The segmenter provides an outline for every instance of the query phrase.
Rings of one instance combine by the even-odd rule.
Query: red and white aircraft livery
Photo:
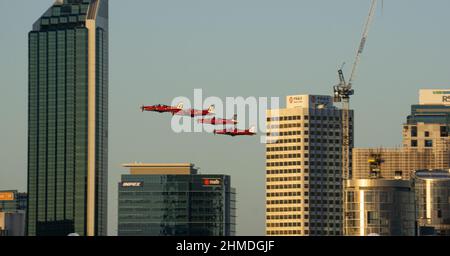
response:
[[[199,119],[198,121],[199,123],[215,125],[234,125],[238,124],[237,117],[236,113],[233,117],[233,119],[223,119],[214,117],[209,119]]]
[[[183,103],[179,103],[176,107],[174,106],[161,105],[161,104],[150,106],[141,106],[141,110],[142,112],[147,111],[163,113],[167,113],[166,112],[174,114],[180,112],[183,108]]]
[[[179,111],[175,113],[174,114],[174,115],[178,115],[194,117],[199,116],[213,115],[215,112],[215,107],[216,106],[212,105],[206,110],[202,110],[188,109]]]
[[[224,135],[228,135],[233,137],[236,136],[251,136],[256,135],[256,131],[255,127],[252,127],[252,128],[245,130],[239,130],[236,128],[232,129],[214,130],[214,134]]]

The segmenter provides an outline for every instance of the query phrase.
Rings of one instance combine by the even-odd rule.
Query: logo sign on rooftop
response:
[[[423,89],[419,91],[420,97],[420,105],[450,105],[450,89]]]
[[[333,106],[333,100],[331,96],[321,95],[290,95],[292,96],[287,96],[287,108],[317,108],[320,106],[327,108],[329,108]]]
[[[204,178],[203,181],[203,185],[206,186],[220,186],[222,183],[221,179],[214,179],[208,178]]]
[[[12,192],[0,192],[0,201],[13,201],[14,199],[14,193]]]

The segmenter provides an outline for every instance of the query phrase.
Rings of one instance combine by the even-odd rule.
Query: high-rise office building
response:
[[[34,24],[29,36],[29,86],[28,141],[28,192],[27,235],[66,235],[70,233],[77,233],[83,236],[106,235],[107,231],[108,110],[108,0],[57,0]]]
[[[446,234],[448,227],[446,218],[450,204],[448,200],[448,173],[444,175],[442,171],[438,171],[434,169],[450,169],[450,138],[449,134],[450,120],[450,90],[429,89],[420,91],[420,104],[411,106],[411,113],[403,127],[403,145],[399,148],[362,148],[353,149],[353,179],[347,190],[347,194],[355,193],[353,198],[346,206],[347,227],[348,234],[357,234],[359,229],[362,233],[362,224],[358,224],[358,214],[364,215],[366,222],[372,218],[367,217],[368,211],[374,211],[375,221],[371,228],[365,223],[365,233],[379,230],[381,234],[392,235],[406,234],[410,233],[410,225],[400,225],[396,219],[396,227],[389,232],[388,226],[377,225],[378,221],[389,223],[395,220],[383,216],[389,216],[382,208],[381,203],[385,204],[385,211],[389,204],[383,202],[388,199],[392,202],[393,197],[385,196],[390,193],[404,193],[405,199],[389,206],[392,211],[408,209],[405,205],[407,186],[403,186],[401,182],[409,182],[414,181],[413,191],[415,191],[415,205],[417,209],[416,216],[420,234]],[[380,207],[374,209],[373,205],[363,211],[358,211],[357,206],[363,204],[361,198],[356,193],[362,190],[357,187],[362,187],[361,182],[365,184],[375,184],[371,190],[380,193],[373,198]],[[390,216],[403,216],[403,220],[410,220],[409,214],[392,212]],[[391,192],[385,191],[388,186]],[[424,169],[428,171],[416,171]]]
[[[397,179],[399,178],[407,180],[411,178],[414,171],[424,169],[450,169],[450,90],[430,90],[420,90],[420,104],[411,106],[411,114],[407,117],[407,121],[403,126],[403,146],[400,148],[364,148],[357,148],[353,149],[353,176],[358,179],[366,179],[373,175],[386,179]]]
[[[123,175],[119,184],[118,223],[118,236],[230,236],[235,235],[236,213],[235,198],[236,194],[235,189],[231,187],[231,180],[229,175],[219,175],[199,174],[193,164],[128,164],[123,166],[130,168],[130,174]]]
[[[419,235],[435,235],[450,236],[450,171],[448,170],[419,170],[415,172],[413,176],[415,185],[417,216],[419,231]]]
[[[266,234],[278,236],[283,235],[341,235],[343,226],[342,221],[342,187],[343,183],[342,164],[342,111],[333,105],[332,96],[308,95],[287,96],[287,108],[267,110],[267,126],[268,134],[266,150]],[[353,111],[350,111],[350,135],[351,148],[353,145]]]
[[[25,233],[25,222],[27,203],[27,193],[21,193],[16,190],[11,190],[9,191],[0,191],[0,236],[23,236]]]
[[[371,235],[384,236],[415,236],[415,223],[416,221],[414,191],[410,181],[402,180],[370,179],[353,179],[347,181],[345,194],[346,198],[345,213],[345,234],[352,236],[367,236]]]

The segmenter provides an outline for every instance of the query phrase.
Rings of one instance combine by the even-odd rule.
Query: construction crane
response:
[[[366,44],[369,32],[375,13],[377,4],[377,0],[372,0],[372,1],[367,20],[365,24],[363,33],[356,55],[349,80],[346,82],[343,71],[343,66],[338,70],[339,84],[334,87],[334,102],[342,102],[342,169],[343,183],[342,187],[343,193],[342,192],[343,200],[343,209],[345,208],[346,202],[344,191],[346,181],[351,178],[350,155],[350,97],[354,95],[353,84],[356,74],[357,68],[360,62],[360,60]],[[345,212],[343,215],[343,224],[345,227]],[[346,233],[344,227],[344,235]]]
[[[376,10],[377,0],[372,0],[372,2],[367,20],[364,29],[360,44],[358,48],[355,60],[353,64],[351,75],[347,83],[343,73],[342,66],[338,71],[339,80],[339,84],[334,87],[334,102],[342,102],[342,106],[343,140],[342,144],[343,148],[343,174],[344,179],[350,178],[350,161],[349,157],[350,153],[350,131],[349,127],[350,121],[349,115],[350,101],[350,96],[354,95],[354,90],[352,89],[353,83],[360,60],[366,44],[371,24]]]

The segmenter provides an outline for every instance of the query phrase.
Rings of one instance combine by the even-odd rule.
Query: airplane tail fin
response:
[[[181,101],[177,106],[178,109],[183,109],[184,105]]]
[[[211,105],[208,109],[208,113],[213,114],[215,113],[215,105]]]
[[[251,133],[256,133],[256,128],[254,126],[250,128],[249,131]]]

